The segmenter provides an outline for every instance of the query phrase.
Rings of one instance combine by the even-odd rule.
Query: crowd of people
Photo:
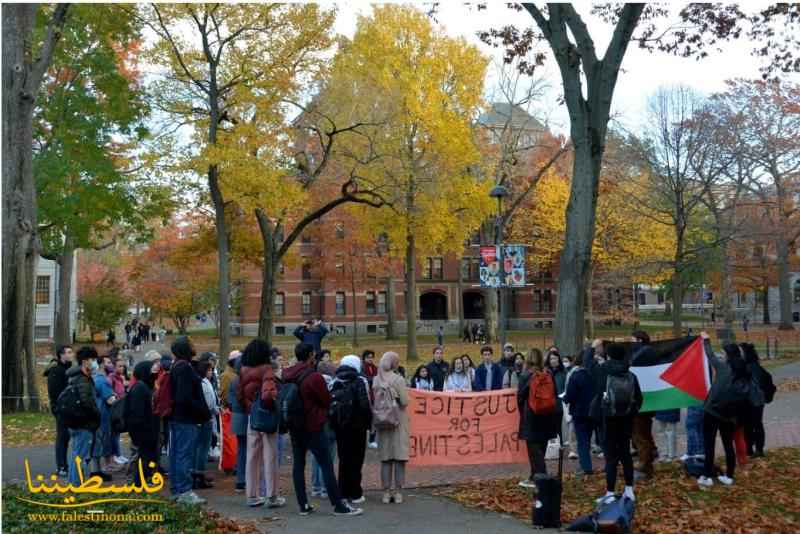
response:
[[[291,451],[293,488],[301,516],[313,512],[306,486],[306,459],[311,453],[311,496],[329,500],[335,515],[359,515],[365,499],[361,477],[367,448],[378,448],[383,503],[402,503],[409,449],[408,388],[462,393],[516,388],[520,416],[519,438],[527,444],[530,472],[519,484],[528,488],[547,475],[547,447],[565,448],[578,462],[580,476],[593,475],[593,455],[604,457],[607,493],[598,500],[614,498],[618,465],[623,466],[624,496],[634,500],[634,480],[653,475],[653,462],[678,459],[676,431],[681,411],[639,413],[643,398],[638,381],[629,368],[651,350],[648,334],[634,331],[632,353],[621,344],[596,340],[580,355],[562,357],[557,348],[520,352],[507,343],[496,363],[492,346],[482,345],[477,367],[468,353],[446,360],[444,346],[435,346],[430,362],[417,368],[409,380],[396,352],[385,352],[377,364],[374,350],[343,357],[337,364],[321,344],[328,330],[319,320],[302,324],[294,333],[298,340],[290,359],[261,339],[253,339],[241,350],[232,351],[221,374],[214,353],[198,354],[187,336],[177,337],[166,352],[149,351],[128,376],[129,364],[115,348],[101,357],[93,347],[60,347],[45,374],[58,428],[55,448],[57,472],[76,485],[90,472],[107,479],[128,466],[133,480],[149,479],[157,469],[169,477],[170,494],[179,502],[197,505],[206,501],[195,492],[213,487],[214,479],[206,473],[211,449],[219,449],[223,434],[236,436],[236,456],[227,472],[236,477],[235,491],[243,493],[246,506],[283,507],[287,500],[279,494],[280,469],[287,446]],[[739,425],[747,438],[748,454],[761,457],[764,447],[763,410],[775,389],[752,344],[724,345],[722,357],[715,356],[703,331],[713,377],[705,405],[687,409],[687,451],[680,459],[704,461],[700,485],[733,484],[737,457],[732,443]],[[714,463],[716,433],[720,433],[726,457],[726,472],[717,476]],[[121,455],[118,417],[132,440],[132,461]],[[656,447],[652,425],[654,418],[661,446]]]

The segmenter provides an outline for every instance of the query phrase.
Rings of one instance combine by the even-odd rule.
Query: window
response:
[[[307,291],[303,292],[301,297],[302,313],[304,315],[309,315],[312,313],[311,306],[311,292]]]
[[[472,233],[469,239],[468,244],[474,246],[480,245],[480,233],[476,231],[477,232]]]
[[[284,326],[276,326],[275,329],[275,334],[278,335],[286,335],[286,327]]]
[[[311,262],[306,258],[302,258],[302,267],[301,278],[304,280],[309,280],[312,278],[311,271]]]
[[[337,252],[336,257],[335,269],[337,273],[342,274],[344,273],[344,254],[342,253],[338,253]]]
[[[430,263],[431,258],[426,258],[423,264],[423,268],[422,277],[424,279],[431,279],[431,261]]]
[[[535,291],[534,289],[534,312],[542,312],[542,292],[540,289],[536,289]]]
[[[646,303],[646,297],[645,293],[638,293],[638,304],[641,305],[645,305]]]
[[[434,279],[439,280],[443,279],[443,259],[439,257],[440,258],[431,258],[431,278]]]
[[[345,315],[346,311],[345,300],[345,292],[336,292],[335,299],[335,315]]]
[[[376,293],[373,291],[366,291],[366,313],[369,315],[374,315],[376,312]]]
[[[737,307],[745,307],[747,303],[747,294],[743,292],[738,292],[737,295]]]
[[[38,340],[50,338],[50,325],[35,325],[34,332],[34,338]]]
[[[50,302],[50,276],[37,276],[36,280],[35,297],[35,304],[48,305]]]
[[[367,324],[367,333],[377,333],[377,325],[373,324],[369,324],[368,326]]]
[[[278,271],[280,275],[284,275],[285,273],[285,266],[283,262],[281,262],[278,267]]]
[[[337,239],[344,239],[345,235],[344,227],[341,223],[337,223],[335,226],[335,234]]]
[[[794,283],[793,288],[793,299],[794,303],[800,303],[800,279],[796,279]]]
[[[656,296],[657,296],[657,304],[664,304],[665,301],[663,292],[658,292]]]
[[[274,314],[277,316],[281,316],[285,315],[285,293],[276,293],[274,300]]]
[[[470,258],[462,258],[460,268],[461,266],[461,280],[470,280]]]
[[[613,298],[613,293],[611,289],[607,289],[606,292],[607,307],[609,308],[613,307],[614,303]]]
[[[307,234],[303,233],[301,237],[301,243],[306,244],[312,243],[311,242],[311,236]]]
[[[551,281],[552,279],[552,272],[549,270],[540,269],[538,274],[541,281]]]
[[[552,291],[549,289],[545,289],[543,293],[543,312],[553,312],[552,299]]]
[[[380,291],[377,295],[377,314],[387,314],[387,291]]]
[[[621,306],[622,302],[621,292],[620,289],[615,289],[615,302],[617,306]]]

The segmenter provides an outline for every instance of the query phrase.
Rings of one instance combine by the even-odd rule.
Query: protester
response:
[[[129,344],[131,343],[131,337],[132,327],[130,322],[127,322],[124,327],[124,329],[126,337],[126,343]]]
[[[323,338],[329,333],[329,329],[324,325],[322,320],[308,320],[294,330],[294,335],[301,343],[310,344],[316,354],[320,354],[322,352],[321,343]]]
[[[269,434],[257,431],[248,425],[246,448],[247,452],[245,481],[248,506],[254,507],[266,504],[271,508],[285,506],[285,498],[278,496],[278,464],[277,433]],[[254,402],[266,383],[277,392],[277,383],[271,363],[271,349],[268,343],[256,337],[245,348],[241,357],[240,379],[236,393],[238,401],[249,415],[252,411]],[[266,486],[266,497],[260,497],[261,479],[263,473]],[[271,408],[266,404],[270,402],[274,405],[274,399],[267,400],[262,397],[262,404],[267,408]]]
[[[562,361],[561,357],[557,350],[551,348],[546,359],[547,369],[551,374],[555,385],[557,394],[556,403],[556,408],[559,419],[558,433],[562,444],[567,440],[568,436],[563,433],[564,410],[562,396],[565,391],[567,373]]]
[[[726,458],[726,473],[717,478],[723,485],[733,485],[736,462],[733,440],[733,436],[736,426],[736,416],[748,408],[746,394],[735,386],[737,381],[749,382],[749,376],[738,346],[734,344],[723,345],[724,361],[714,355],[708,334],[704,331],[700,333],[703,339],[708,360],[714,371],[712,385],[704,404],[703,432],[705,461],[704,475],[698,478],[698,485],[707,487],[714,486],[715,467],[714,463],[717,431],[719,432]]]
[[[751,406],[745,417],[745,434],[748,456],[755,457],[764,457],[765,433],[763,422],[764,405],[760,406]],[[771,374],[761,366],[758,354],[753,344],[749,343],[741,343],[740,346],[744,355],[744,360],[748,371],[764,395],[766,403],[772,402],[776,389]]]
[[[371,388],[375,376],[377,376],[378,370],[374,362],[375,352],[371,350],[365,350],[362,354],[362,367],[364,376],[366,377]],[[372,449],[377,449],[378,445],[376,439],[376,433],[374,430],[370,430],[368,437],[368,447]]]
[[[529,403],[529,397],[533,394],[539,394],[535,388],[547,388],[551,390],[543,393],[552,397],[555,405],[556,394],[555,385],[551,376],[545,368],[544,358],[540,350],[534,348],[530,350],[528,357],[525,362],[525,373],[520,377],[517,395],[517,402],[520,415],[519,432],[519,439],[525,441],[527,446],[530,471],[528,479],[521,481],[520,486],[534,488],[536,479],[547,475],[545,456],[547,442],[557,436],[560,420],[560,414],[556,413],[555,409],[550,413],[534,413]]]
[[[313,346],[300,342],[295,348],[296,364],[283,370],[283,380],[285,384],[294,383],[298,388],[304,411],[304,420],[302,428],[290,428],[293,455],[293,482],[301,516],[313,513],[314,508],[308,504],[305,480],[306,453],[310,450],[320,465],[329,499],[334,508],[334,515],[360,515],[364,510],[351,507],[340,495],[334,472],[327,440],[322,430],[327,420],[327,411],[332,399],[321,374],[314,370]]]
[[[593,428],[595,423],[591,415],[591,405],[595,395],[593,381],[586,364],[582,365],[575,365],[568,375],[566,382],[566,390],[563,399],[569,407],[569,411],[575,428],[577,455],[579,460],[580,474],[587,476],[593,474],[590,444]],[[589,360],[589,368],[595,359],[591,349],[584,352],[584,358]]]
[[[125,415],[128,430],[132,443],[136,448],[139,460],[139,465],[134,465],[134,483],[142,485],[142,478],[149,481],[158,464],[158,446],[160,427],[160,419],[152,414],[152,398],[156,375],[152,373],[153,366],[160,363],[146,360],[136,364],[133,374],[136,381],[129,391]]]
[[[592,452],[599,457],[603,457],[602,447],[605,442],[603,435],[603,416],[601,408],[601,403],[602,395],[605,390],[607,378],[605,351],[605,346],[602,340],[596,338],[587,349],[583,360],[585,369],[589,372],[592,380],[592,388],[594,395],[591,406],[590,415],[593,421],[592,429],[594,433],[596,446],[592,446]]]
[[[193,480],[191,474],[194,463],[195,455],[200,426],[210,419],[210,413],[204,397],[201,377],[197,374],[190,361],[196,354],[193,344],[187,336],[180,336],[171,344],[171,350],[175,358],[170,370],[170,378],[173,400],[173,408],[169,423],[169,477],[171,494],[179,503],[190,504],[201,504],[206,501],[193,492]]]
[[[211,384],[212,368],[210,360],[199,361],[196,367],[197,374],[202,378],[201,383],[204,399],[209,412],[209,419],[200,425],[194,457],[192,478],[193,480],[193,489],[205,489],[213,487],[212,480],[206,476],[205,471],[208,461],[208,456],[211,445],[213,429],[212,419],[217,416],[218,410],[216,392]]]
[[[57,346],[56,354],[43,374],[47,379],[47,386],[51,412],[54,416],[56,424],[55,455],[57,472],[58,476],[66,477],[68,473],[67,455],[70,433],[64,422],[55,415],[57,400],[60,395],[67,386],[68,382],[67,373],[72,365],[73,355],[73,348],[68,345]]]
[[[340,427],[335,427],[336,441],[339,457],[338,483],[341,496],[352,505],[359,504],[365,502],[362,485],[362,470],[365,458],[366,446],[364,435],[370,427],[372,418],[371,403],[369,393],[370,387],[365,377],[361,375],[361,359],[353,354],[344,357],[336,371],[336,377],[333,387],[334,395],[342,395],[335,392],[340,389],[349,390],[348,394],[352,402],[352,412],[347,415],[346,422]]]
[[[515,353],[513,345],[510,343],[506,343],[503,347],[503,349],[500,361],[498,363],[503,373],[504,373],[510,369],[513,369],[515,360]]]
[[[637,376],[629,371],[629,367],[625,360],[625,347],[619,344],[610,344],[607,349],[608,360],[605,364],[607,380],[602,396],[602,404],[605,444],[606,470],[606,494],[599,500],[609,502],[614,499],[618,464],[622,465],[625,485],[623,496],[635,501],[634,488],[634,472],[630,441],[633,430],[633,419],[641,407],[643,398]]]
[[[502,386],[503,389],[511,388],[516,389],[518,388],[520,376],[524,369],[524,355],[518,352],[513,355],[514,359],[513,366],[508,368],[503,368],[501,365],[501,369],[506,369],[503,373]]]
[[[104,356],[102,362],[94,372],[93,377],[95,385],[95,400],[101,416],[101,422],[96,443],[92,453],[96,464],[96,469],[106,474],[110,474],[121,469],[121,465],[114,461],[114,453],[120,451],[114,451],[114,437],[111,425],[111,406],[118,398],[111,387],[110,378],[114,368],[108,357]]]
[[[322,469],[312,454],[311,461],[312,483],[311,497],[318,496],[323,499],[328,498],[324,483]],[[333,385],[335,374],[335,369],[330,362],[330,352],[328,352],[328,361],[318,361],[317,370],[322,376],[325,381],[329,393]],[[331,464],[334,465],[336,461],[337,446],[335,433],[327,421],[323,428],[323,433],[328,443],[328,448],[331,458]]]
[[[107,334],[107,344],[111,346],[115,346],[115,333],[113,328],[110,328]]]
[[[703,428],[704,410],[703,406],[689,406],[687,409],[687,414],[685,423],[685,427],[687,436],[687,451],[681,458],[682,462],[691,458],[704,458],[704,445]]]
[[[376,401],[375,409],[378,410],[377,399],[384,396],[379,393],[379,389],[394,400],[398,424],[393,427],[382,427],[378,429],[378,437],[381,465],[381,482],[384,493],[382,499],[383,504],[388,504],[393,501],[398,504],[403,502],[402,490],[405,482],[405,467],[409,457],[409,421],[407,411],[409,400],[404,379],[395,371],[399,365],[399,355],[394,352],[387,352],[381,357],[378,375],[373,382],[373,390]]]
[[[491,346],[486,345],[481,348],[482,363],[476,368],[475,379],[475,384],[473,390],[478,391],[497,390],[502,389],[502,371],[499,365],[492,362],[493,351]]]
[[[469,374],[472,387],[474,390],[475,378],[475,367],[473,362],[468,354],[463,354],[461,357],[465,370]]]
[[[633,420],[633,431],[632,438],[638,453],[638,464],[635,469],[634,477],[638,480],[651,478],[654,471],[653,464],[657,454],[657,448],[653,436],[652,425],[655,412],[637,413]],[[649,334],[641,330],[636,330],[631,335],[631,340],[634,344],[630,365],[634,367],[639,359],[647,359],[652,353]]]
[[[425,365],[420,365],[417,369],[411,380],[411,388],[426,391],[433,391],[434,384],[430,378],[428,367]]]
[[[227,400],[230,405],[231,413],[231,430],[236,437],[237,441],[237,449],[236,472],[235,492],[240,493],[246,490],[247,443],[247,433],[249,425],[248,414],[243,404],[240,403],[237,396],[238,386],[240,382],[241,363],[242,358],[239,356],[232,360],[236,371],[235,375],[231,380],[228,387]]]
[[[330,350],[328,349],[322,349],[320,353],[317,354],[317,361],[318,363],[323,362],[328,363],[332,362],[332,355]]]
[[[462,358],[458,357],[453,360],[450,373],[445,382],[444,391],[461,392],[472,392],[472,386],[471,379],[469,374],[464,366]]]
[[[231,382],[236,376],[236,361],[241,355],[241,351],[233,350],[230,353],[224,370],[220,378],[220,400],[221,406],[225,409],[230,409],[230,400],[228,396]]]
[[[672,461],[677,459],[677,426],[680,420],[680,409],[668,410],[655,412],[656,434],[663,439],[663,446],[658,448],[660,461]]]
[[[440,346],[444,346],[444,326],[440,324],[437,330],[437,345]]]
[[[463,330],[462,335],[462,342],[470,343],[471,344],[473,340],[472,339],[470,324],[466,323]]]
[[[126,395],[127,387],[127,369],[122,359],[118,359],[113,366],[113,371],[108,376],[109,382],[116,398],[121,399]],[[111,436],[112,456],[115,463],[122,465],[127,464],[129,460],[121,454],[120,434],[112,431]]]
[[[69,369],[66,373],[69,386],[75,387],[81,410],[79,417],[70,422],[64,422],[68,426],[70,437],[70,449],[68,469],[68,482],[76,487],[80,485],[89,473],[89,463],[96,441],[96,432],[100,425],[101,419],[100,412],[95,400],[96,396],[96,388],[92,375],[98,366],[97,359],[97,352],[93,347],[85,346],[78,350],[76,357],[77,365]]]
[[[444,383],[446,377],[449,372],[449,364],[443,360],[443,347],[438,346],[433,349],[433,360],[427,365],[430,378],[433,383],[433,389],[436,391],[443,391]]]

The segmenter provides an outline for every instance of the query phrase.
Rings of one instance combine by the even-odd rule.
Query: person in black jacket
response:
[[[747,445],[747,455],[753,457],[764,457],[765,433],[763,422],[764,405],[759,406],[750,406],[745,421],[745,434]],[[744,355],[744,361],[750,374],[758,385],[764,395],[766,403],[772,402],[776,389],[771,374],[760,365],[758,353],[752,343],[741,343],[740,346]]]
[[[68,381],[66,376],[67,370],[72,366],[73,352],[72,346],[67,345],[57,346],[56,354],[43,374],[47,379],[47,384],[50,406],[56,422],[56,430],[55,453],[57,472],[58,476],[67,476],[67,454],[69,442],[69,432],[66,426],[55,415],[55,408],[58,397],[67,386]]]
[[[443,358],[443,348],[440,346],[436,346],[433,351],[433,359],[427,366],[433,385],[434,391],[443,391],[444,382],[449,372],[449,365]]]
[[[600,500],[614,499],[617,474],[617,464],[622,463],[625,484],[623,496],[635,501],[633,490],[634,472],[630,446],[634,418],[643,404],[643,397],[636,375],[629,371],[629,367],[625,360],[625,347],[619,344],[612,344],[607,347],[608,360],[604,365],[608,380],[607,385],[602,392],[603,423],[605,430],[606,480],[607,492]],[[618,398],[614,399],[614,394],[619,394]]]
[[[95,448],[96,432],[100,425],[100,412],[95,400],[96,394],[94,382],[92,375],[98,368],[98,353],[93,347],[85,346],[78,351],[76,359],[78,365],[68,370],[66,374],[68,381],[68,385],[76,388],[80,405],[83,409],[82,415],[78,421],[74,421],[69,424],[71,447],[69,456],[68,479],[71,484],[78,486],[89,476],[89,461]]]
[[[349,500],[353,505],[365,502],[362,485],[362,470],[365,458],[366,446],[364,434],[371,427],[372,415],[369,393],[369,385],[366,378],[361,373],[361,359],[354,355],[344,356],[336,372],[336,376],[331,391],[335,391],[341,387],[354,388],[354,395],[356,402],[349,427],[341,429],[335,427],[337,451],[339,455],[338,485],[343,499]]]
[[[180,336],[172,343],[171,350],[176,359],[170,370],[170,377],[173,400],[173,410],[170,418],[169,465],[170,492],[180,503],[193,504],[201,504],[206,502],[192,491],[193,481],[191,474],[199,430],[199,426],[210,419],[210,413],[204,398],[201,379],[190,362],[196,352],[190,339],[186,336]]]
[[[154,365],[153,361],[142,361],[137,364],[133,372],[136,382],[129,392],[126,401],[126,418],[129,434],[133,443],[137,448],[139,460],[138,465],[134,466],[134,480],[136,484],[142,484],[142,474],[145,480],[150,480],[158,461],[158,443],[160,428],[160,419],[152,414],[152,398],[155,381],[155,375],[151,372]]]
[[[569,412],[573,419],[577,444],[577,449],[581,474],[590,476],[593,472],[590,445],[594,422],[591,417],[590,410],[594,394],[594,385],[584,362],[580,364],[569,376],[563,400],[569,407]],[[590,351],[586,351],[583,356],[593,360],[594,354]]]

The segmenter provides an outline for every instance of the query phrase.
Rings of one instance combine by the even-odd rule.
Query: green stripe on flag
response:
[[[668,388],[666,389],[656,390],[643,392],[643,404],[639,412],[646,412],[668,410],[698,405],[702,405],[703,401],[698,399],[679,389],[675,388]]]

